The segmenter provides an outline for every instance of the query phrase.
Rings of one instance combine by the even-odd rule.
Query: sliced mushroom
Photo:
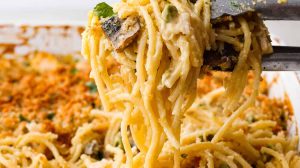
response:
[[[204,65],[209,67],[209,69],[225,71],[232,71],[237,63],[238,61],[238,56],[239,56],[238,52],[235,51],[233,47],[227,44],[225,44],[224,49],[223,51],[206,51],[204,54]]]
[[[90,156],[98,160],[100,160],[104,157],[103,153],[102,149],[103,151],[103,147],[95,140],[92,140],[91,142],[87,144],[84,150],[84,152],[85,154]]]
[[[141,28],[140,23],[138,17],[134,17],[132,16],[125,19],[121,19],[117,16],[112,16],[112,17],[108,19],[102,23],[102,28],[106,35],[110,40],[111,41],[113,46],[116,51],[121,51],[130,45],[137,36]]]

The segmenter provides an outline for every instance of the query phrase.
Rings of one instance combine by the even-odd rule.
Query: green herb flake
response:
[[[186,154],[181,154],[181,157],[185,159],[185,157],[186,159],[188,155]]]
[[[272,149],[274,149],[274,145],[272,144],[267,144],[266,147]]]
[[[120,148],[125,152],[124,146],[122,140],[119,147]]]
[[[113,12],[113,8],[106,3],[104,2],[102,2],[98,4],[94,7],[94,14],[100,18],[106,18],[114,15],[115,13]]]
[[[225,163],[221,163],[219,166],[219,168],[230,168],[230,166],[229,165]]]
[[[22,122],[30,122],[28,119],[21,114],[19,116],[19,120]]]
[[[91,94],[92,93],[96,93],[97,91],[97,87],[95,83],[91,81],[89,83],[88,81],[85,85],[87,86],[85,87],[89,87],[88,88]]]
[[[163,13],[163,17],[164,15],[165,20],[167,23],[170,22],[179,15],[179,13],[176,7],[172,5],[167,5],[164,10]]]
[[[204,136],[202,135],[200,135],[199,138],[201,141],[202,142],[204,142]]]
[[[79,69],[73,68],[72,68],[70,72],[70,73],[74,75],[77,74],[78,70]]]
[[[53,120],[54,116],[55,118],[55,113],[52,112],[52,113],[47,114],[47,119],[52,120]]]
[[[125,152],[125,151],[122,140],[121,141],[121,136],[115,143],[115,147],[117,147],[121,149]]]

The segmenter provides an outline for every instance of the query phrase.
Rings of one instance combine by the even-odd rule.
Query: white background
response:
[[[61,24],[78,24],[82,25],[85,24],[87,16],[87,12],[95,6],[99,2],[102,0],[0,0],[0,24]],[[288,45],[300,46],[300,35],[299,31],[300,27],[300,22],[266,22],[272,34],[274,34],[278,36]],[[113,3],[120,0],[105,0],[109,3]]]

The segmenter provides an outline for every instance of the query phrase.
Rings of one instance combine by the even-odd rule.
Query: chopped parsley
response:
[[[199,138],[201,141],[202,142],[204,142],[204,138],[203,135],[200,135]]]
[[[72,68],[70,72],[70,73],[74,75],[79,71],[75,68]]]
[[[122,140],[121,141],[121,136],[115,143],[115,147],[117,147],[121,149],[125,152],[125,151]]]
[[[225,163],[221,163],[219,166],[219,168],[230,168],[230,166],[229,165]]]
[[[163,16],[164,16],[166,22],[170,22],[175,18],[177,17],[179,13],[178,12],[177,8],[175,6],[171,5],[167,5],[164,10],[163,12]]]
[[[97,87],[95,83],[91,81],[87,82],[85,85],[87,86],[85,87],[89,87],[88,88],[91,94],[92,93],[96,93],[97,91]]]
[[[47,114],[47,119],[52,120],[53,120],[54,116],[55,118],[55,113],[52,112],[52,113]]]
[[[113,12],[113,8],[106,3],[104,2],[102,2],[98,4],[94,7],[94,14],[100,18],[106,18],[114,15],[115,13]]]
[[[274,145],[272,144],[267,144],[266,147],[272,149],[274,149]]]
[[[30,122],[28,119],[21,114],[19,116],[19,120],[22,122]]]

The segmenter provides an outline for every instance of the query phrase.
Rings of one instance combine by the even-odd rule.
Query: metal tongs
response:
[[[211,3],[212,8],[211,19],[214,20],[219,18],[223,16],[237,16],[245,14],[249,12],[258,12],[264,20],[300,20],[300,0],[288,0],[288,2],[283,4],[278,3],[278,0],[214,0]],[[300,47],[283,47],[275,46],[273,54],[267,56],[263,56],[262,62],[262,66],[264,71],[300,71]],[[211,69],[225,71],[232,71],[236,63],[236,58],[232,57],[232,54],[234,54],[233,49],[229,47],[227,52],[220,53],[215,51],[206,51],[205,53],[204,64],[209,66]],[[219,66],[224,64],[226,66]]]

